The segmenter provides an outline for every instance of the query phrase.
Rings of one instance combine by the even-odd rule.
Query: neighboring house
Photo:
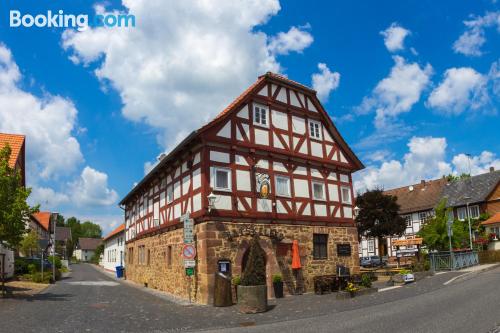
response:
[[[384,194],[397,197],[397,202],[400,207],[399,213],[406,220],[406,229],[404,234],[400,237],[390,237],[386,239],[380,245],[378,239],[363,237],[360,243],[360,256],[366,256],[377,255],[394,257],[398,248],[403,255],[412,255],[417,250],[417,246],[420,242],[416,236],[417,233],[428,218],[434,216],[434,209],[440,201],[443,189],[447,182],[445,178],[428,181],[422,180],[420,183],[384,191]]]
[[[87,262],[91,260],[95,250],[102,243],[102,239],[96,238],[79,238],[75,249],[73,255],[78,260],[85,262]]]
[[[69,259],[68,257],[67,250],[68,242],[70,242],[72,238],[71,228],[67,227],[60,227],[56,226],[55,230],[56,234],[56,252],[61,255],[61,257],[65,260]]]
[[[125,266],[124,256],[125,250],[125,224],[121,224],[121,225],[104,237],[103,241],[104,245],[104,250],[102,258],[100,265],[105,269],[109,271],[115,271],[117,266]]]
[[[40,226],[41,233],[43,237],[38,236],[41,239],[48,239],[49,243],[47,248],[41,250],[46,250],[46,255],[52,255],[53,233],[53,224],[56,219],[56,215],[54,213],[43,211],[32,214],[31,219],[32,221],[36,221]]]
[[[37,234],[39,239],[47,239],[48,241],[50,234],[49,229],[50,213],[47,214],[49,214],[46,219],[42,211],[31,215],[29,220],[28,229],[30,230],[34,230]]]
[[[20,172],[21,177],[21,183],[24,187],[26,183],[25,174],[25,136],[23,135],[0,133],[0,149],[3,149],[7,144],[11,149],[11,154],[9,160],[9,166]],[[14,252],[5,245],[0,243],[0,272],[3,271],[6,278],[11,278],[14,274]]]
[[[443,197],[447,198],[447,206],[453,208],[454,218],[465,221],[470,216],[471,219],[478,218],[483,212],[492,215],[500,211],[500,170],[495,171],[492,166],[489,172],[471,177],[466,179],[456,180],[451,182],[446,185],[443,191]]]
[[[357,230],[353,218],[352,172],[365,168],[343,139],[312,89],[277,74],[269,73],[263,75],[214,119],[189,135],[167,155],[163,155],[156,167],[143,178],[120,203],[125,210],[127,249],[127,278],[142,284],[163,290],[187,299],[189,287],[185,282],[186,271],[180,254],[183,247],[182,215],[194,218],[195,246],[198,252],[192,287],[198,303],[213,303],[214,281],[216,270],[240,275],[246,264],[250,236],[258,233],[266,256],[268,296],[273,296],[272,274],[282,274],[288,287],[297,285],[300,290],[313,291],[313,277],[321,275],[336,274],[338,265],[348,266],[353,274],[359,272]],[[290,256],[292,243],[296,239],[299,245],[302,269],[299,274],[292,273]]]
[[[487,234],[494,234],[492,240],[488,246],[489,251],[490,250],[500,250],[500,239],[499,241],[500,233],[500,212],[498,212],[485,221],[484,220],[481,224],[485,227]]]

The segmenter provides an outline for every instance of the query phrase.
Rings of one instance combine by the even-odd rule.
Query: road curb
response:
[[[470,279],[468,278],[473,278],[474,276],[497,268],[500,267],[500,263],[498,264],[494,264],[492,265],[476,271],[465,272],[464,274],[455,277],[443,283],[443,285],[448,285],[454,282],[463,281]]]

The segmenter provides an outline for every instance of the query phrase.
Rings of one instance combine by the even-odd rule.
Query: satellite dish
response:
[[[410,190],[408,191],[413,191],[414,189],[414,187],[410,185],[408,189]]]

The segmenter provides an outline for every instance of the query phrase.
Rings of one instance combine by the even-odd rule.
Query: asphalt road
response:
[[[446,286],[442,283],[461,273],[447,273],[422,280],[417,283],[401,288],[343,301],[336,300],[334,294],[318,296],[312,294],[286,298],[271,302],[272,309],[264,314],[252,315],[239,314],[236,307],[216,308],[209,306],[181,305],[173,303],[145,288],[133,287],[126,283],[118,282],[87,264],[72,265],[73,274],[40,294],[25,299],[0,299],[0,332],[169,332],[210,330],[218,332],[224,330],[234,332],[401,332],[487,332],[494,329],[500,321],[500,268],[479,274],[465,281],[460,279]]]

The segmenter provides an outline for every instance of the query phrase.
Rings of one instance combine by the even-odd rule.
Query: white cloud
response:
[[[482,16],[473,16],[471,20],[465,21],[463,22],[466,27],[466,31],[454,42],[453,47],[454,52],[463,54],[469,56],[481,56],[482,54],[481,48],[486,41],[485,34],[485,29],[496,26],[499,33],[500,31],[500,10],[495,12],[489,12]]]
[[[41,98],[33,95],[19,88],[19,84],[22,77],[9,49],[0,42],[0,132],[23,134],[27,136],[27,147],[28,179],[33,177],[47,179],[55,177],[59,173],[67,173],[72,171],[84,160],[77,140],[72,133],[76,125],[77,110],[71,101],[62,97],[48,94]]]
[[[306,48],[310,46],[314,40],[312,35],[301,27],[291,27],[288,32],[279,32],[276,36],[271,38],[269,44],[269,50],[274,54],[281,54],[285,55],[290,53],[292,51],[297,52],[301,52]]]
[[[401,161],[395,159],[383,161],[378,165],[372,165],[361,171],[354,174],[354,185],[356,190],[362,192],[368,189],[373,189],[379,187],[388,189],[417,183],[424,179],[427,180],[440,178],[442,175],[468,173],[468,163],[466,154],[457,154],[451,159],[451,163],[446,160],[446,153],[447,143],[445,138],[427,137],[412,137],[408,143],[409,151],[403,157]],[[473,175],[488,172],[491,165],[496,169],[500,168],[500,159],[493,153],[484,150],[480,155],[471,157],[471,170]]]
[[[375,121],[375,125],[377,129],[382,129],[390,125],[399,114],[409,112],[414,104],[418,102],[423,91],[429,85],[431,76],[433,72],[432,67],[429,63],[425,67],[421,67],[418,63],[407,63],[404,58],[398,56],[394,56],[395,65],[392,68],[389,76],[380,81],[374,89],[370,97],[365,97],[361,105],[358,109],[358,113],[368,113],[375,110],[376,114]]]
[[[434,89],[430,95],[427,102],[427,106],[431,107],[448,114],[459,114],[468,109],[476,110],[485,105],[489,100],[486,86],[487,78],[473,69],[468,67],[463,67],[459,68],[451,68],[446,70],[443,81]]]
[[[67,194],[61,193],[55,191],[51,188],[39,186],[37,186],[32,189],[32,192],[29,198],[30,205],[35,205],[40,204],[43,208],[41,209],[51,209],[67,203],[71,200],[70,199]]]
[[[462,153],[454,156],[452,160],[452,164],[454,165],[455,173],[460,174],[465,173],[469,174],[469,165],[470,167],[470,172],[474,175],[483,173],[488,172],[490,167],[494,167],[496,170],[500,170],[500,159],[496,157],[494,153],[488,151],[484,151],[478,156],[472,156],[468,157],[467,155]]]
[[[384,37],[384,43],[386,47],[390,52],[394,52],[399,51],[404,49],[404,41],[407,36],[411,34],[411,32],[396,23],[392,23],[390,27],[385,30],[379,33]]]
[[[312,85],[313,89],[317,91],[318,98],[322,101],[327,101],[329,96],[332,91],[338,88],[340,81],[340,74],[337,72],[331,72],[327,65],[323,63],[319,63],[318,66],[320,73],[314,73],[312,76]]]
[[[498,60],[492,64],[489,71],[488,76],[489,80],[490,80],[492,92],[497,96],[500,97],[500,60]]]
[[[189,132],[207,121],[219,112],[261,74],[267,71],[281,71],[276,55],[292,52],[300,52],[312,42],[312,36],[302,28],[292,27],[288,32],[280,33],[273,37],[257,30],[280,10],[279,1],[273,0],[209,2],[211,1],[169,1],[161,0],[139,1],[124,0],[123,5],[127,11],[137,17],[138,23],[135,28],[123,29],[95,28],[80,32],[67,30],[63,35],[63,45],[72,58],[87,64],[99,60],[95,74],[104,83],[109,82],[119,93],[124,105],[121,113],[129,120],[143,122],[158,130],[158,139],[163,148],[170,147],[177,140],[179,131]]]
[[[107,174],[98,171],[87,166],[83,170],[79,179],[69,185],[72,200],[75,205],[80,206],[106,206],[114,204],[118,198],[118,194],[112,189],[108,189],[108,178]]]

